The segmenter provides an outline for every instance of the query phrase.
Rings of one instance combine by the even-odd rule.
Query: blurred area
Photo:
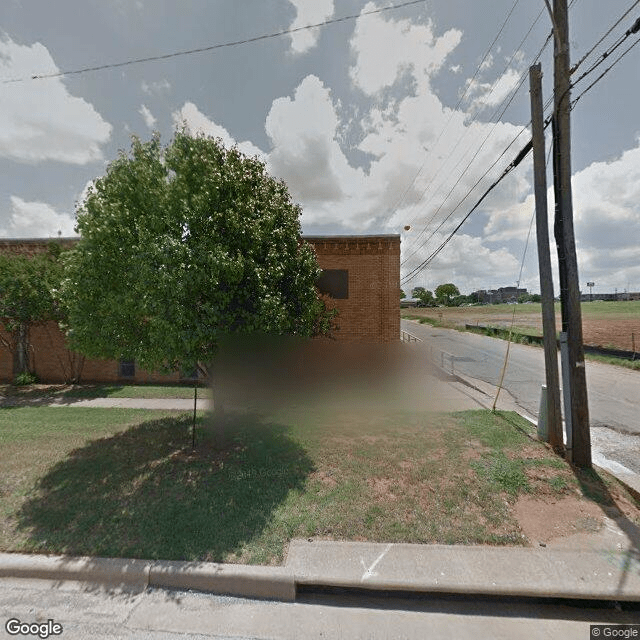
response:
[[[384,409],[425,409],[424,401],[434,396],[429,387],[433,372],[424,353],[399,342],[392,344],[369,344],[293,339],[289,337],[248,336],[240,338],[229,338],[221,344],[218,356],[211,367],[211,378],[214,403],[225,406],[225,410],[246,410],[268,412],[302,404],[347,405],[361,412],[367,408]]]

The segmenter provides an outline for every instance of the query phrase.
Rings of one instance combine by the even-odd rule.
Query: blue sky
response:
[[[520,0],[472,85],[468,83],[515,1],[430,0],[418,5],[252,44],[105,71],[0,85],[0,237],[72,235],[75,205],[92,179],[104,173],[107,163],[128,146],[132,133],[147,139],[155,129],[168,141],[175,126],[183,122],[264,158],[270,171],[287,182],[295,200],[302,205],[305,233],[402,233],[404,272],[428,256],[529,137],[525,129],[512,148],[464,202],[460,200],[529,121],[528,80],[499,120],[495,117],[550,32],[549,16],[544,12],[522,45],[521,41],[544,6],[544,1]],[[0,9],[0,79],[10,79],[207,46],[368,11],[388,3],[359,0],[82,0],[4,0]],[[640,124],[638,120],[640,49],[635,49],[577,105],[573,120],[574,201],[581,281],[595,280],[597,290],[640,289]],[[452,280],[464,290],[516,284],[533,206],[530,157],[498,188],[434,262],[410,284],[430,287]],[[575,0],[571,12],[572,60],[578,60],[632,2]],[[522,284],[537,291],[535,239],[531,237]],[[551,96],[552,46],[542,56],[545,98]],[[610,43],[638,17],[634,11],[599,49]],[[433,233],[451,211],[449,222]]]

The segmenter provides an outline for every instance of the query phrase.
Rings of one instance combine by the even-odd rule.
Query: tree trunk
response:
[[[18,328],[17,333],[16,351],[17,369],[17,374],[30,373],[29,360],[29,336],[28,325],[21,323]]]

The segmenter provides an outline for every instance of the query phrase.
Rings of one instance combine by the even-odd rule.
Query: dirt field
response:
[[[627,350],[633,350],[633,336],[635,336],[635,350],[640,352],[640,301],[616,302],[597,301],[582,304],[584,340],[586,344],[611,347]],[[460,325],[471,324],[506,326],[510,325],[515,308],[515,324],[518,328],[530,330],[532,334],[541,334],[541,304],[506,305],[446,308],[402,309],[403,315],[424,316]],[[556,315],[557,331],[561,329],[560,305],[556,303]]]

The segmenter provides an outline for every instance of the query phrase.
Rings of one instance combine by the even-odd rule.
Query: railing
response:
[[[418,337],[403,330],[401,330],[401,341],[405,343],[418,342],[422,342],[422,339],[418,338]]]
[[[455,363],[457,356],[433,347],[432,345],[429,345],[428,352],[428,356],[429,360],[434,366],[438,367],[445,372],[455,375]],[[401,341],[404,343],[419,342],[423,343],[423,340],[412,334],[401,329]]]

